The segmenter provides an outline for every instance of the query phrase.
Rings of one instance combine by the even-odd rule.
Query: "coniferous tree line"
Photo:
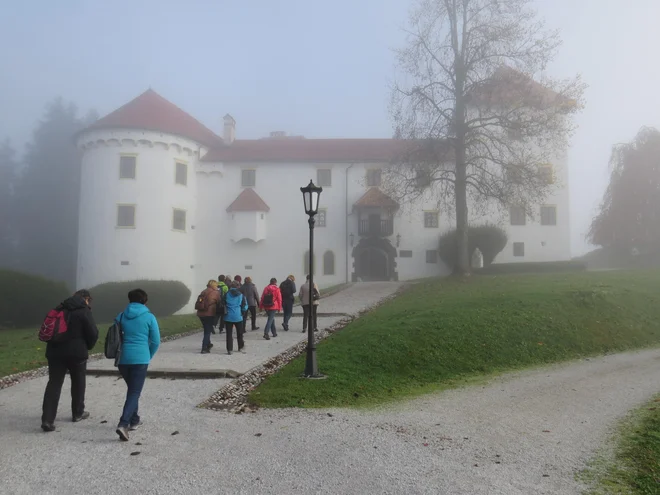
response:
[[[64,282],[72,289],[75,285],[77,257],[81,159],[81,151],[77,149],[74,138],[76,133],[98,118],[93,111],[82,117],[73,103],[58,98],[46,105],[42,119],[38,122],[22,154],[8,138],[0,143],[0,268],[29,273]]]

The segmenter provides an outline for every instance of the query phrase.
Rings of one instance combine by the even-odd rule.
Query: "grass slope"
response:
[[[620,494],[639,494],[648,495],[660,493],[660,397],[636,411],[622,423],[617,436],[613,454],[606,460],[600,459],[591,467],[580,477],[594,487],[587,492],[591,495]]]
[[[31,329],[12,329],[0,330],[0,377],[40,367],[46,365],[45,352],[46,344],[38,340],[38,327]],[[199,319],[194,315],[182,315],[159,318],[159,324],[162,337],[181,333],[200,328]],[[100,336],[97,344],[92,352],[103,352],[105,335],[110,324],[98,324]]]
[[[251,394],[250,401],[268,407],[313,407],[371,405],[455,385],[472,377],[505,370],[566,360],[578,357],[660,344],[660,272],[584,272],[566,274],[475,276],[469,280],[437,279],[417,284],[390,303],[381,306],[319,344],[317,353],[320,370],[329,376],[325,381],[311,381],[298,379],[304,368],[304,354],[267,380]]]

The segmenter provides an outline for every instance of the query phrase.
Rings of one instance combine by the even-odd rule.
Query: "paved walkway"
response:
[[[226,352],[226,334],[212,335],[213,348],[210,354],[200,354],[203,333],[163,343],[148,369],[152,375],[183,373],[192,377],[198,374],[202,377],[223,377],[228,373],[232,375],[244,373],[286,350],[307,338],[306,333],[302,333],[302,316],[293,316],[288,333],[282,329],[282,315],[278,314],[276,319],[278,336],[267,341],[263,339],[263,331],[266,321],[266,317],[259,317],[257,323],[261,328],[256,331],[248,331],[245,335],[247,354],[235,352],[230,356]],[[336,316],[318,317],[319,330],[330,327],[347,315],[355,315],[395,292],[401,285],[396,283],[358,283],[350,286],[346,289],[321,300],[318,310],[320,314],[333,314]],[[102,359],[89,362],[88,368],[90,373],[116,373],[113,360]],[[237,351],[237,343],[234,336],[234,350]]]

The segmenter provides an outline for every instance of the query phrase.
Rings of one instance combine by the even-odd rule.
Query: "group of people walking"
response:
[[[211,336],[217,330],[226,332],[226,347],[228,354],[232,354],[235,330],[238,352],[246,353],[244,336],[249,313],[252,330],[260,330],[256,324],[257,308],[263,310],[267,317],[263,338],[277,337],[276,314],[283,312],[282,328],[288,332],[297,290],[294,276],[290,275],[280,285],[274,277],[260,294],[249,276],[242,284],[242,278],[220,275],[217,281],[211,279],[196,301],[195,308],[204,330],[201,353],[206,354],[212,349]],[[85,408],[86,372],[89,353],[98,342],[99,332],[92,314],[92,296],[88,290],[80,290],[52,310],[63,315],[57,338],[47,341],[46,350],[49,379],[43,397],[41,427],[45,432],[56,431],[55,422],[63,383],[68,370],[71,379],[72,421],[77,422],[90,418],[90,414]],[[157,319],[147,307],[148,294],[140,288],[128,292],[128,306],[114,319],[121,332],[121,349],[116,365],[127,386],[126,397],[116,431],[121,441],[128,441],[130,433],[143,425],[139,413],[139,399],[146,380],[148,366],[160,346],[160,331]],[[304,312],[303,333],[307,330],[308,320],[311,310],[314,331],[318,331],[316,315],[320,297],[317,285],[310,287],[309,276],[301,287],[298,294]],[[313,302],[310,307],[310,290]]]
[[[250,318],[252,331],[259,330],[256,321],[258,308],[265,312],[267,318],[262,338],[269,341],[271,337],[277,337],[276,314],[283,312],[282,329],[289,332],[289,323],[292,316],[297,290],[294,276],[290,275],[278,286],[276,278],[272,278],[260,295],[258,290],[250,277],[246,277],[244,284],[241,275],[234,276],[220,275],[217,280],[209,280],[206,289],[198,296],[195,307],[204,330],[201,353],[208,354],[213,347],[211,337],[218,328],[218,333],[226,332],[226,349],[228,354],[232,355],[234,347],[233,334],[236,330],[237,350],[242,353],[246,352],[243,336],[246,332],[248,314]],[[318,332],[317,321],[317,307],[319,303],[320,293],[316,284],[311,289],[308,275],[298,294],[304,313],[303,332],[307,331],[308,318],[311,310],[314,330]],[[309,303],[310,291],[312,295],[311,309]]]
[[[73,422],[77,422],[90,418],[90,413],[85,409],[86,369],[89,352],[97,343],[99,334],[92,312],[92,296],[88,290],[80,290],[57,306],[54,311],[64,314],[64,321],[59,323],[61,332],[56,339],[47,341],[46,354],[49,376],[43,400],[41,427],[45,432],[55,431],[55,422],[62,388],[66,373],[69,372],[71,381],[72,415]],[[156,318],[147,307],[148,297],[146,292],[138,288],[128,292],[128,305],[115,319],[121,330],[121,352],[116,362],[119,371],[127,386],[127,394],[116,431],[121,441],[129,441],[129,432],[138,429],[142,424],[139,412],[139,399],[146,379],[148,366],[160,346],[160,329]]]

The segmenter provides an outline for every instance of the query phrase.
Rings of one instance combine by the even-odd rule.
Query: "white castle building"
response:
[[[153,91],[149,90],[93,124],[77,136],[77,144],[83,151],[81,185],[77,287],[92,287],[103,282],[151,279],[183,281],[195,294],[220,274],[250,276],[261,290],[272,276],[280,280],[293,273],[300,281],[308,271],[308,226],[299,188],[312,180],[323,187],[315,232],[315,280],[323,287],[356,280],[402,280],[441,275],[449,272],[437,255],[439,235],[452,226],[452,219],[431,202],[413,210],[402,208],[381,189],[381,169],[390,163],[402,141],[393,139],[307,139],[274,131],[268,139],[236,140],[236,123],[230,115],[225,116],[222,137]],[[561,159],[550,170],[559,185],[533,221],[513,211],[504,223],[510,241],[496,262],[569,260],[570,254],[568,175],[566,159]]]

